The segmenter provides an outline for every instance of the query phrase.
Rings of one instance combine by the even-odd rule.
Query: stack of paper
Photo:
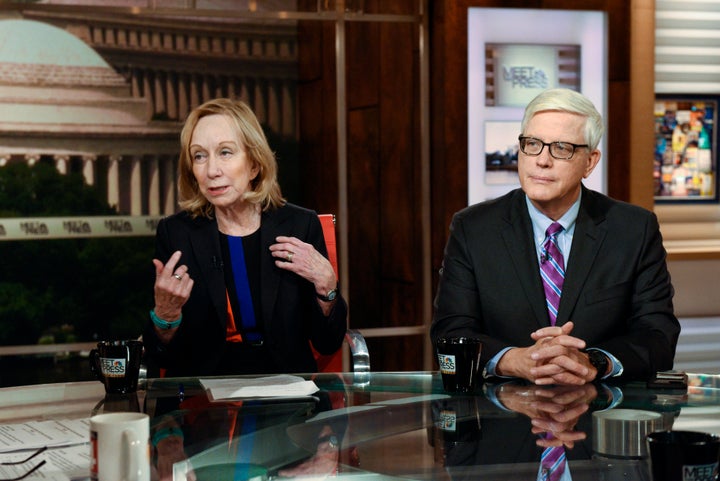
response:
[[[0,479],[19,479],[34,468],[40,466],[37,470],[32,472],[25,480],[68,481],[72,479],[86,479],[90,471],[91,456],[89,444],[89,418],[71,419],[36,421],[24,423],[0,425]],[[27,460],[37,449],[44,447],[49,448]]]
[[[46,447],[66,446],[85,443],[89,442],[89,418],[82,419],[62,420],[31,421],[27,423],[0,425],[0,452],[8,452],[18,450],[25,450]]]
[[[312,394],[319,390],[315,383],[297,376],[287,375],[278,375],[269,377],[251,378],[200,379],[200,383],[208,391],[209,397],[213,400],[219,400],[239,398],[278,397],[304,397]]]

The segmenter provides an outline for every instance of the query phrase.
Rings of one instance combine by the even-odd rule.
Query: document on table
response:
[[[212,400],[220,400],[240,398],[275,397],[302,397],[309,396],[319,390],[315,383],[298,376],[286,375],[271,376],[255,378],[200,379],[203,388],[207,390]]]
[[[24,423],[0,425],[0,453],[21,450],[29,450],[43,447],[66,446],[85,443],[89,443],[89,418],[78,419],[34,421]]]

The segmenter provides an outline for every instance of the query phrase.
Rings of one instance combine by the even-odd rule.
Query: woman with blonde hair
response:
[[[313,372],[318,369],[309,343],[321,354],[331,354],[341,347],[347,325],[347,306],[338,290],[338,281],[327,256],[321,225],[315,212],[286,202],[277,180],[277,163],[256,116],[242,101],[221,98],[205,102],[190,113],[181,132],[178,184],[181,211],[159,221],[156,237],[154,305],[143,335],[149,363],[166,370],[168,376],[183,376],[293,372]]]

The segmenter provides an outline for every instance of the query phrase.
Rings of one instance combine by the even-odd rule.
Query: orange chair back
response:
[[[322,227],[323,233],[328,253],[328,258],[335,271],[336,276],[339,278],[336,240],[335,221],[335,216],[332,214],[318,214]],[[319,353],[313,348],[313,352],[320,372],[342,372],[342,348],[331,355],[323,355]]]
[[[318,216],[320,220],[328,253],[328,258],[334,270],[337,277],[339,277],[338,267],[337,252],[335,228],[335,216],[332,214],[319,214]]]

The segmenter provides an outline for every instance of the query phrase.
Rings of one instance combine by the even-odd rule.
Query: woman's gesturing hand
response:
[[[176,251],[168,260],[166,264],[157,259],[153,259],[153,263],[156,271],[156,275],[154,287],[155,313],[158,317],[169,322],[179,319],[181,314],[183,305],[186,303],[189,297],[194,283],[193,279],[189,276],[187,266],[183,265],[177,266],[182,254],[180,251]]]

